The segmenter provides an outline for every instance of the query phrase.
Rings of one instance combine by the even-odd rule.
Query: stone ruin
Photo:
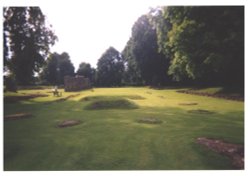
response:
[[[65,92],[74,91],[78,91],[90,88],[90,83],[89,79],[84,77],[85,76],[74,76],[76,77],[65,76],[64,79],[64,86]]]

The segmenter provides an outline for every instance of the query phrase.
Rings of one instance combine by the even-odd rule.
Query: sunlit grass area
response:
[[[197,137],[206,137],[220,139],[233,143],[244,144],[244,106],[243,102],[179,93],[175,91],[179,89],[168,89],[158,90],[143,87],[139,88],[98,88],[77,92],[64,92],[61,88],[62,97],[53,97],[50,89],[26,90],[21,90],[16,93],[5,93],[4,97],[13,96],[22,96],[32,94],[45,94],[49,96],[33,98],[4,104],[4,116],[19,113],[31,113],[32,117],[25,119],[4,121],[4,170],[11,170],[157,170],[234,169],[231,162],[227,157],[211,151],[196,143]],[[58,124],[66,120],[78,120],[80,124],[59,129]],[[101,105],[91,108],[96,103]]]

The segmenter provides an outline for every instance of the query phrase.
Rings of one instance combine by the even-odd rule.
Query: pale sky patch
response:
[[[71,4],[58,4],[58,7],[46,5],[47,4],[40,6],[43,12],[47,17],[50,24],[52,24],[54,30],[59,39],[57,43],[52,48],[52,52],[68,52],[76,70],[81,62],[85,62],[90,63],[92,67],[96,67],[97,60],[98,60],[108,47],[112,46],[121,52],[124,48],[131,35],[131,30],[133,25],[138,18],[149,11],[149,7],[155,7],[151,0],[144,4],[133,2],[118,2],[107,3],[106,1],[100,2],[96,2],[92,1],[87,3],[81,2],[83,3]]]

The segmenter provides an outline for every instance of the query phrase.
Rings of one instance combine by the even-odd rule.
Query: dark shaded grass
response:
[[[139,95],[118,95],[116,96],[88,96],[81,99],[80,101],[89,101],[96,100],[107,99],[111,100],[109,99],[115,99],[119,98],[122,99],[126,98],[124,99],[138,100],[142,100],[146,99],[146,98]]]
[[[32,117],[32,114],[28,113],[16,113],[18,114],[13,114],[4,116],[4,120],[6,121],[11,120],[18,120]]]
[[[187,112],[191,113],[202,114],[214,114],[215,112],[207,110],[201,109],[197,109],[195,110],[190,110]]]
[[[198,105],[198,103],[188,102],[190,103],[179,103],[179,105],[185,106],[189,106]]]
[[[93,101],[85,107],[85,109],[90,110],[96,110],[113,109],[134,109],[139,108],[136,104],[128,100],[122,98],[112,97],[97,97],[95,98],[91,98],[95,100]]]
[[[162,121],[156,118],[152,117],[143,117],[145,118],[141,118],[137,120],[138,123],[153,124],[159,124],[164,123]]]
[[[4,103],[15,103],[20,101],[27,100],[39,97],[47,97],[50,95],[44,94],[27,94],[29,95],[25,95],[11,96],[5,96],[4,99]]]
[[[233,111],[225,113],[204,114],[194,113],[188,113],[185,109],[165,107],[160,108],[152,107],[142,107],[132,110],[113,108],[102,111],[87,111],[82,108],[96,101],[101,101],[101,99],[90,100],[92,101],[81,102],[71,101],[69,100],[51,105],[45,105],[41,103],[24,104],[20,103],[14,104],[5,104],[5,114],[11,114],[17,112],[29,112],[36,115],[36,118],[26,119],[19,121],[11,121],[4,124],[4,170],[166,170],[225,169],[233,169],[229,159],[223,156],[206,149],[195,143],[196,138],[203,136],[214,138],[219,138],[230,142],[244,144],[244,119],[243,112],[239,111]],[[55,128],[55,124],[64,120],[73,118],[85,122],[78,125],[61,129]],[[156,125],[137,123],[136,120],[141,117],[148,117],[149,115],[167,123]],[[113,97],[104,101],[115,101],[118,99]]]
[[[74,126],[79,124],[82,122],[79,120],[65,120],[61,121],[60,123],[58,123],[57,127],[62,128]]]

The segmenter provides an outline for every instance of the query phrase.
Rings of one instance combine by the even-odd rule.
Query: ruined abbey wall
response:
[[[69,76],[65,76],[64,79],[64,88],[66,92],[73,91],[78,91],[90,88],[90,84],[89,79],[82,76],[71,77]]]

